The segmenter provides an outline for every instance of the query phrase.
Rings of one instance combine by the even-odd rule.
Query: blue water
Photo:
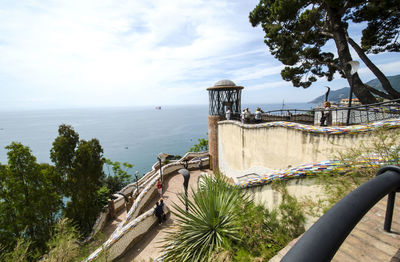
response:
[[[98,138],[104,150],[104,156],[114,161],[127,162],[135,165],[129,173],[133,174],[136,170],[143,174],[149,171],[156,160],[157,154],[161,152],[179,155],[183,155],[196,143],[198,138],[207,138],[208,105],[202,106],[164,106],[161,111],[151,107],[113,108],[68,109],[0,112],[0,163],[7,163],[7,157],[5,147],[13,141],[17,141],[31,148],[33,154],[40,163],[45,162],[50,163],[49,155],[52,144],[58,133],[58,125],[67,124],[72,126],[82,139]],[[265,111],[270,110],[281,109],[282,104],[271,105],[249,105],[243,104],[242,108],[248,106],[252,112],[259,106]],[[311,104],[287,104],[284,108],[310,109]]]

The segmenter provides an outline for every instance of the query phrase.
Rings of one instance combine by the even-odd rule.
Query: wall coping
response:
[[[278,171],[256,177],[253,176],[236,183],[237,186],[241,188],[246,188],[270,184],[270,183],[275,181],[306,177],[315,175],[315,173],[335,170],[341,172],[339,171],[344,171],[344,168],[349,166],[338,160],[327,160],[316,163],[303,164],[296,167]],[[378,156],[374,158],[368,158],[362,161],[359,161],[357,165],[351,166],[351,168],[358,168],[363,167],[367,163],[372,164],[372,166],[378,167],[386,164],[388,162]]]
[[[229,120],[219,121],[217,125],[222,125],[233,124],[245,129],[253,129],[266,128],[281,127],[298,130],[303,132],[323,134],[332,134],[336,135],[347,134],[353,134],[365,132],[369,132],[381,127],[385,127],[392,128],[400,127],[400,119],[392,119],[380,121],[365,125],[339,126],[333,126],[323,127],[303,124],[291,122],[281,121],[272,122],[257,124],[243,124],[239,121]]]

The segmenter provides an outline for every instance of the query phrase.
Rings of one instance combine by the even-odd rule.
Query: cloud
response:
[[[239,25],[238,17],[234,10],[240,3],[205,1],[173,1],[161,1],[44,1],[40,2],[24,1],[1,6],[0,35],[0,53],[2,57],[0,64],[0,73],[5,76],[5,84],[21,90],[32,91],[25,94],[32,96],[35,93],[52,94],[59,99],[66,99],[65,92],[75,96],[75,102],[88,104],[105,103],[111,99],[123,101],[129,96],[133,103],[152,103],[152,99],[161,102],[156,93],[151,98],[147,93],[166,88],[170,90],[175,82],[184,81],[191,81],[190,76],[203,81],[225,61],[238,58],[237,50],[255,39],[255,35],[247,29],[252,28],[243,12],[240,20],[247,26]],[[90,97],[96,97],[96,102]],[[14,90],[15,97],[18,92]]]
[[[230,72],[232,74],[232,78],[236,80],[236,81],[240,81],[253,80],[263,78],[274,75],[276,76],[280,76],[280,73],[284,66],[274,66],[270,64],[259,64],[257,65],[244,68],[236,69]]]
[[[7,107],[70,106],[105,106],[158,104],[191,103],[208,102],[205,89],[221,79],[228,78],[241,85],[249,86],[249,90],[262,90],[285,83],[280,77],[281,64],[268,53],[268,49],[263,42],[264,33],[260,27],[253,28],[248,20],[248,14],[258,4],[257,0],[244,1],[178,0],[163,1],[103,0],[68,1],[52,0],[33,1],[29,0],[14,1],[6,0],[0,4],[0,76],[2,95],[0,109],[7,102]],[[393,63],[395,56],[384,63]]]
[[[291,82],[286,82],[288,81],[280,80],[282,81],[267,82],[259,84],[251,85],[247,86],[246,89],[250,90],[248,91],[253,91],[267,89],[272,89],[284,87],[292,87],[292,86]]]

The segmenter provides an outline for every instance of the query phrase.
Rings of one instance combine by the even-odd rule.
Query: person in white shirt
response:
[[[261,117],[262,111],[262,110],[258,107],[256,111],[255,112],[255,121],[256,123],[260,123],[262,119]]]
[[[226,112],[226,120],[230,120],[231,118],[231,111],[229,107],[227,108],[225,114]]]
[[[247,107],[244,112],[244,119],[246,123],[249,123],[250,122],[251,114],[251,113],[248,107]]]

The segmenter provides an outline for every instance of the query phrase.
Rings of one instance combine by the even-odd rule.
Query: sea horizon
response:
[[[208,108],[208,103],[204,103],[202,104],[161,104],[141,105],[137,105],[115,106],[114,105],[108,106],[69,106],[51,107],[53,106],[45,107],[21,107],[17,108],[9,107],[0,107],[0,113],[7,112],[20,112],[33,111],[64,110],[70,110],[105,109],[124,109],[147,108],[151,108],[155,109],[157,107],[165,108],[168,107],[176,107],[207,106]],[[282,100],[281,102],[267,103],[242,103],[242,110],[244,105],[250,106],[275,105],[282,105]],[[310,106],[315,105],[315,103],[307,102],[289,102],[283,101],[284,105],[299,105],[309,104]]]
[[[99,140],[103,148],[105,157],[115,161],[132,163],[134,167],[128,172],[133,175],[137,170],[141,176],[151,170],[151,166],[157,161],[157,156],[160,152],[183,156],[200,138],[207,138],[208,120],[208,105],[203,103],[198,105],[160,105],[162,110],[158,110],[153,106],[110,107],[99,107],[21,110],[0,111],[0,163],[5,164],[7,159],[5,147],[14,141],[30,147],[34,155],[39,163],[51,163],[49,156],[53,141],[58,136],[58,126],[62,124],[71,125],[79,135],[81,139],[89,140],[95,138]],[[252,112],[259,106],[265,111],[281,109],[283,103],[269,104],[249,104],[243,103],[242,108],[249,107]],[[308,103],[285,103],[285,109],[309,109],[313,105]]]

